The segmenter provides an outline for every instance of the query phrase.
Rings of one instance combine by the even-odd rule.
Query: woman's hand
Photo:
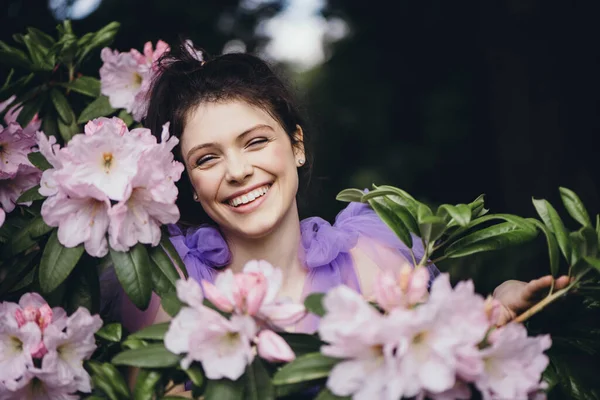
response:
[[[515,318],[520,314],[530,308],[545,297],[548,293],[553,281],[552,276],[549,275],[527,282],[512,280],[505,281],[494,290],[493,297],[499,301],[502,305],[498,325],[503,325]],[[569,278],[566,276],[562,276],[555,280],[554,290],[559,290],[565,287],[569,284]]]

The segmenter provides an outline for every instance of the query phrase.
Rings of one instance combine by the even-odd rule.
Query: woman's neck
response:
[[[299,214],[295,201],[286,214],[273,230],[263,237],[257,238],[250,238],[224,233],[232,255],[232,261],[228,267],[234,272],[241,271],[245,263],[253,259],[260,260],[266,260],[272,265],[283,270],[285,275],[289,275],[290,271],[297,270],[301,265],[299,254],[299,249],[301,240]]]

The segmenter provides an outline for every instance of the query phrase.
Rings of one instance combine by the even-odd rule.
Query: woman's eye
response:
[[[196,166],[201,166],[215,159],[216,159],[216,157],[211,155],[206,155],[208,156],[204,156],[197,159],[195,163]]]
[[[249,142],[247,146],[249,147],[251,146],[260,145],[264,144],[268,142],[268,139],[266,138],[256,138],[258,139],[253,139],[253,140]]]

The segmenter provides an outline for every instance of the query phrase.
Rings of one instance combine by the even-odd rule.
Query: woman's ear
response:
[[[301,125],[296,125],[296,130],[294,133],[295,144],[293,145],[294,155],[298,164],[302,165],[305,161],[305,151],[303,137],[303,131]]]

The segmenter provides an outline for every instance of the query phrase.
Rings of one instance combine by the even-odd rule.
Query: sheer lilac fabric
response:
[[[325,292],[340,284],[344,284],[362,293],[360,281],[351,251],[357,249],[367,256],[372,262],[380,268],[398,269],[407,262],[412,264],[410,250],[381,220],[371,208],[362,203],[351,203],[338,214],[333,225],[319,217],[312,217],[301,221],[301,246],[299,256],[308,270],[303,292],[303,298],[312,293]],[[232,258],[226,242],[215,227],[203,226],[185,231],[172,224],[169,228],[171,240],[185,264],[190,276],[199,281],[205,279],[212,283],[219,271],[226,267]],[[126,327],[132,330],[150,324],[158,306],[156,298],[146,312],[140,312],[130,305],[123,304],[123,321],[127,321]],[[310,315],[298,323],[295,330],[299,332],[314,332],[318,325],[318,317]],[[412,250],[418,261],[423,255],[424,251],[419,239],[414,237]],[[429,268],[431,282],[440,272],[432,264]],[[128,299],[124,295],[123,301],[128,304]]]

